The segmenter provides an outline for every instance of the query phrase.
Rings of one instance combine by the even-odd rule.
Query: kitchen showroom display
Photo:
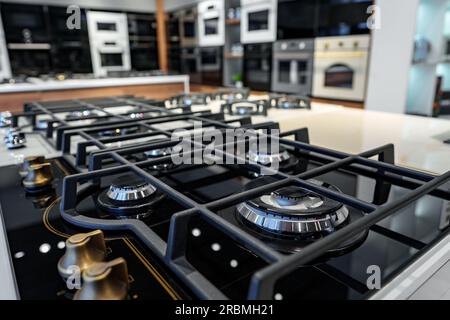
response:
[[[127,20],[127,15],[122,13],[118,13],[94,11],[87,11],[87,19],[93,71],[96,76],[106,76],[109,71],[127,71],[131,69],[130,51]]]
[[[200,47],[223,46],[225,42],[225,13],[224,0],[207,0],[199,3],[197,8],[198,14],[197,21],[198,19],[198,29],[199,35],[198,40],[198,44]]]
[[[357,155],[353,155],[309,144],[308,129],[300,128],[274,136],[264,136],[263,129],[279,129],[279,124],[270,121],[254,125],[250,117],[226,118],[223,113],[195,111],[194,106],[165,108],[165,102],[130,97],[29,103],[23,112],[9,117],[12,126],[33,126],[35,134],[40,134],[63,155],[55,158],[29,157],[20,165],[1,167],[0,203],[19,292],[22,298],[59,299],[113,298],[124,299],[366,299],[376,292],[367,287],[367,267],[375,265],[380,268],[382,286],[394,278],[428,249],[449,233],[448,223],[438,205],[450,199],[450,193],[444,184],[450,182],[450,173],[438,176],[393,165],[395,148],[390,143]],[[171,139],[173,129],[193,130],[195,121],[202,121],[204,129],[223,134],[225,129],[250,128],[255,129],[245,142],[261,137],[279,140],[279,149],[263,148],[255,152],[247,147],[238,152],[224,152],[220,146],[214,146],[214,156],[234,160],[242,159],[245,164],[174,164],[171,154],[178,142]],[[82,263],[84,283],[79,291],[66,289],[65,281],[69,259]],[[209,141],[203,140],[197,130],[193,144],[199,148],[184,153],[194,159],[202,154]],[[274,161],[279,161],[279,170],[272,175],[265,175]],[[38,130],[35,125],[43,120],[47,122],[44,130]],[[106,286],[112,291],[100,290]]]

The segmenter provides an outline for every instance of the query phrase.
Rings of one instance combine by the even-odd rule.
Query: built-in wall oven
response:
[[[316,36],[319,9],[318,4],[319,0],[278,0],[277,17],[277,40],[284,40],[308,38],[312,38]]]
[[[184,74],[188,74],[190,78],[190,82],[200,84],[202,80],[201,73],[201,61],[200,48],[196,47],[189,48],[181,48],[181,72]]]
[[[277,16],[277,0],[241,0],[241,42],[245,44],[254,43],[272,42],[276,40]],[[290,19],[294,19],[291,15]]]
[[[271,85],[272,57],[272,43],[261,43],[257,44],[248,44],[244,45],[244,73],[243,75],[244,85],[254,90],[266,91],[270,91]]]
[[[198,12],[198,26],[199,36],[198,40],[199,46],[203,47],[218,46],[223,46],[225,42],[225,13],[224,0],[206,0],[199,3],[197,8]]]
[[[159,66],[158,62],[157,49],[156,24],[155,16],[152,14],[128,13],[127,15],[129,39],[130,43],[130,50],[131,66],[133,70],[142,71],[153,70],[157,70]]]
[[[1,16],[0,14],[0,81],[4,80],[5,79],[11,78],[11,73],[8,54],[6,47],[6,44],[4,36],[3,26]]]
[[[44,6],[7,3],[1,3],[1,11],[10,64],[13,74],[21,74],[34,76],[44,73],[49,73],[51,70],[51,55],[50,51],[51,47],[50,42],[49,24],[47,12],[48,8]]]
[[[131,69],[129,42],[128,31],[127,18],[126,14],[118,13],[94,11],[88,11],[87,16],[93,71],[96,76],[106,76],[109,71],[127,71]]]
[[[317,38],[315,44],[314,70],[313,87],[313,96],[317,97],[355,101],[363,101],[365,96],[369,49],[369,35],[358,35],[354,36],[328,37],[321,38]]]
[[[223,47],[203,47],[199,49],[201,58],[200,62],[201,80],[204,84],[221,86],[223,83],[222,79],[223,61],[222,57],[223,55]]]
[[[183,9],[177,12],[179,19],[179,27],[180,45],[183,47],[192,47],[197,45],[198,43],[197,37],[198,33],[197,26],[197,10],[196,6],[191,8]]]
[[[298,40],[284,40],[278,41],[274,44],[273,55],[272,89],[273,91],[306,95],[310,95],[312,91],[313,59],[314,61],[314,39],[300,39]]]
[[[48,10],[51,23],[50,33],[52,41],[51,53],[52,59],[52,72],[92,73],[92,65],[90,52],[86,13],[84,9],[80,9],[80,28],[68,29],[67,24],[68,15],[66,7],[59,7],[49,6]]]
[[[318,36],[334,36],[345,35],[366,34],[370,32],[367,25],[367,21],[371,14],[367,9],[373,4],[373,0],[319,0],[318,27]]]

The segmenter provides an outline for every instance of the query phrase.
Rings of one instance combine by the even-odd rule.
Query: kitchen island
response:
[[[0,111],[21,111],[24,103],[31,101],[56,100],[99,97],[123,95],[134,95],[157,99],[177,94],[181,92],[189,93],[189,76],[185,75],[159,75],[155,76],[83,79],[49,80],[30,83],[0,84]]]

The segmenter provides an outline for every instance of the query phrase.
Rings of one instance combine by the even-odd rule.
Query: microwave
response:
[[[126,14],[118,13],[94,11],[87,11],[87,17],[89,38],[92,62],[93,71],[96,76],[106,76],[109,71],[129,71],[131,68],[131,64],[129,42],[127,18]]]
[[[241,0],[241,41],[243,44],[256,43],[272,42],[276,40],[277,18],[277,0]]]
[[[224,0],[206,0],[208,1],[203,1],[198,4],[198,29],[199,35],[198,42],[200,47],[223,46],[225,42],[225,27]]]

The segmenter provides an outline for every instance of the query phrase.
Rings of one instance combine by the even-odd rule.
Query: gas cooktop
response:
[[[450,193],[444,185],[450,181],[450,172],[439,177],[394,165],[394,145],[385,145],[355,156],[310,144],[308,130],[304,128],[278,134],[279,124],[272,122],[253,124],[250,117],[228,119],[224,114],[193,110],[182,106],[169,107],[164,103],[129,96],[98,99],[29,103],[23,113],[10,115],[10,125],[16,127],[28,123],[62,154],[58,158],[45,158],[43,154],[25,158],[23,164],[1,167],[0,202],[19,295],[24,299],[368,299],[448,233],[449,220],[441,209],[443,202],[450,200]],[[245,130],[246,136],[218,143],[219,138],[234,129]],[[276,147],[253,149],[251,143],[263,138],[276,142]],[[379,270],[379,281],[372,282],[372,270]],[[180,150],[180,138],[193,148]],[[174,153],[188,160],[177,164],[173,157]],[[243,142],[243,148],[234,148]]]

